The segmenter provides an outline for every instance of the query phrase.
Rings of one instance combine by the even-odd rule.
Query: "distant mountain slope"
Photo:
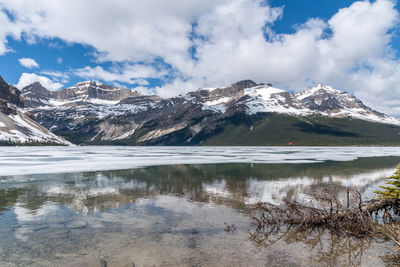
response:
[[[15,144],[31,142],[46,144],[62,144],[69,145],[70,143],[62,138],[57,136],[33,120],[32,115],[23,110],[23,100],[18,89],[8,84],[0,76],[0,144],[9,143]]]
[[[251,145],[255,146],[266,145],[314,145],[318,146],[329,145],[341,146],[356,145],[400,145],[400,127],[395,125],[375,123],[363,120],[351,118],[331,118],[319,115],[301,116],[292,116],[287,114],[271,113],[260,113],[256,115],[232,117],[226,119],[211,137],[204,139],[204,145]]]
[[[285,145],[292,141],[300,145],[333,144],[400,144],[400,121],[369,108],[354,96],[321,84],[313,88],[300,93],[293,93],[274,87],[270,84],[258,84],[248,79],[223,88],[205,88],[177,97],[162,99],[157,96],[141,95],[134,91],[120,89],[96,82],[82,82],[73,87],[54,92],[50,92],[37,83],[24,88],[22,96],[29,110],[40,124],[48,129],[67,138],[73,142],[89,144],[176,145],[222,144],[229,145]]]

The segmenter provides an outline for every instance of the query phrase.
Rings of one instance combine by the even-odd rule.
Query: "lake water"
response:
[[[279,203],[284,199],[307,201],[319,188],[326,188],[338,193],[346,187],[352,187],[360,191],[365,199],[376,197],[374,191],[384,183],[384,178],[391,175],[400,161],[400,148],[322,147],[261,147],[86,147],[61,148],[57,147],[0,148],[0,266],[226,266],[385,266],[389,260],[393,246],[378,240],[358,240],[350,238],[342,238],[326,233],[302,235],[298,233],[292,233],[272,244],[256,244],[249,239],[252,226],[245,206],[260,201]],[[236,232],[225,232],[226,225],[235,224]]]

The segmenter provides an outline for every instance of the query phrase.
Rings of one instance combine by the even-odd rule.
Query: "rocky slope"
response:
[[[290,130],[317,136],[338,136],[346,132],[345,136],[354,138],[349,143],[362,140],[367,143],[379,143],[379,139],[362,138],[363,132],[375,132],[371,129],[378,125],[390,132],[389,142],[400,142],[400,136],[396,134],[400,129],[398,120],[373,110],[351,95],[321,84],[313,88],[300,93],[292,93],[274,87],[270,84],[258,84],[248,79],[223,88],[204,88],[178,97],[163,99],[157,96],[141,95],[134,91],[120,89],[96,82],[82,82],[73,87],[54,92],[50,92],[37,83],[24,88],[22,96],[27,109],[35,115],[35,119],[44,127],[64,136],[76,143],[153,145],[154,144],[180,145],[185,144],[202,144],[225,132],[229,125],[245,125],[252,129],[269,120],[283,120],[299,126]],[[258,128],[266,136],[258,135],[257,139],[265,139],[271,131],[282,132],[282,129]],[[269,143],[262,140],[256,144],[277,144],[277,138],[267,137],[274,141]],[[245,139],[251,134],[241,132]],[[286,125],[279,125],[283,130],[290,127]],[[357,125],[358,129],[352,129],[350,125]],[[306,121],[313,126],[302,125]],[[326,129],[321,132],[313,128]],[[350,127],[345,132],[342,127]],[[249,144],[254,142],[248,138]],[[323,126],[317,126],[323,121]],[[335,122],[338,126],[330,125]]]
[[[46,143],[53,143],[69,145],[72,144],[56,135],[33,120],[32,114],[27,113],[23,108],[23,100],[18,89],[8,84],[0,76],[0,142],[19,143],[33,142]]]

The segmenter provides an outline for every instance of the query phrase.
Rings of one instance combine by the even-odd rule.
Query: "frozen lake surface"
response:
[[[63,173],[126,169],[159,165],[237,163],[312,163],[328,161],[348,161],[365,157],[400,156],[400,147],[394,147],[126,147],[104,146],[88,146],[86,147],[0,147],[0,176],[53,173]]]

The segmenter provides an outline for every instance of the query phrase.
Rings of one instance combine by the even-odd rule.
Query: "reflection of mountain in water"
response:
[[[332,190],[337,190],[345,186],[351,186],[366,194],[368,188],[392,173],[396,164],[400,161],[400,157],[384,157],[382,158],[362,158],[349,162],[331,162],[307,164],[234,164],[162,166],[128,170],[96,172],[73,174],[30,176],[30,182],[7,188],[7,184],[3,182],[3,189],[0,189],[0,211],[15,206],[28,210],[37,210],[50,201],[73,207],[76,211],[86,213],[118,206],[135,201],[140,198],[156,197],[160,195],[172,195],[196,202],[210,202],[227,205],[239,209],[243,208],[245,204],[261,201],[277,202],[284,198],[297,199],[303,199],[312,194],[317,188],[328,187]],[[7,180],[24,180],[24,177],[8,177]]]

